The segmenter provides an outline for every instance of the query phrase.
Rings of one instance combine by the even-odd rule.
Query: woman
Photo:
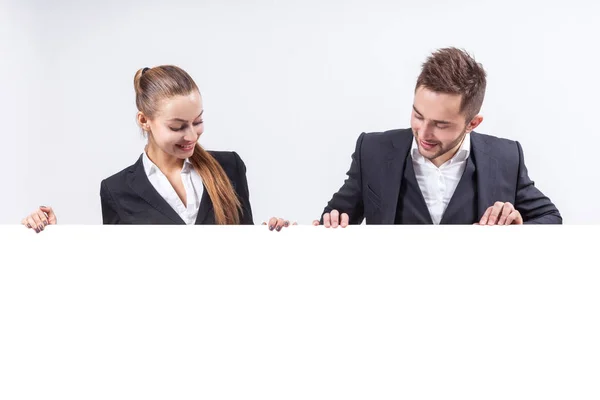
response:
[[[137,70],[134,79],[138,122],[148,140],[145,150],[134,164],[103,180],[100,189],[103,224],[217,224],[222,225],[253,224],[245,164],[236,152],[205,151],[197,142],[203,131],[203,107],[200,92],[192,78],[183,70],[175,66],[167,65]],[[23,224],[39,233],[49,224],[56,224],[57,220],[52,208],[43,206],[22,220]],[[288,221],[271,217],[268,229],[280,231],[282,227],[290,226]]]

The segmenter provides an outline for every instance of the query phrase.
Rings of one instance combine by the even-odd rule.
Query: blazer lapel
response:
[[[488,144],[485,141],[478,133],[471,132],[471,140],[472,150],[474,154],[474,161],[477,172],[478,211],[479,212],[478,219],[482,217],[488,207],[492,206],[496,200],[497,187],[496,183],[498,164],[498,160],[490,153]]]
[[[132,190],[153,207],[177,224],[186,224],[177,213],[162,197],[151,184],[145,172],[143,165],[142,156],[141,156],[130,171],[130,178],[128,183]]]
[[[384,192],[382,200],[382,224],[394,224],[397,210],[398,198],[403,175],[406,158],[410,149],[413,137],[412,132],[410,135],[403,132],[396,135],[392,138],[392,146],[385,156],[384,166],[383,184]]]

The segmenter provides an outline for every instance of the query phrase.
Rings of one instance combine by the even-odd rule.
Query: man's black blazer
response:
[[[367,224],[394,224],[397,210],[398,198],[404,172],[405,163],[410,154],[413,138],[411,128],[371,133],[362,133],[358,138],[350,167],[344,184],[328,203],[321,215],[334,209],[348,214],[350,224],[361,224],[365,218]],[[535,185],[529,177],[524,161],[523,152],[519,142],[487,135],[471,132],[471,149],[477,173],[477,198],[479,218],[481,218],[486,210],[496,202],[510,202],[520,213],[525,224],[562,224],[562,218],[557,208]]]

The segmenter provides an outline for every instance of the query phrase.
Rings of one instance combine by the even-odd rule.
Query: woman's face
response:
[[[203,107],[201,95],[197,90],[190,93],[191,94],[172,97],[161,101],[158,110],[152,119],[147,119],[144,125],[143,120],[139,120],[143,127],[146,127],[153,142],[160,150],[167,154],[180,159],[190,158],[193,153],[196,143],[203,132],[204,128],[202,116],[203,112]]]

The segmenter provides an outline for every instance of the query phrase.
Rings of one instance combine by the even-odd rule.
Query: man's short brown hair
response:
[[[449,94],[457,94],[462,96],[460,112],[464,114],[468,122],[479,113],[484,99],[486,87],[486,73],[481,64],[476,62],[466,51],[451,47],[437,50],[429,56],[422,66],[422,70],[417,80],[416,88],[423,87],[435,92]]]

